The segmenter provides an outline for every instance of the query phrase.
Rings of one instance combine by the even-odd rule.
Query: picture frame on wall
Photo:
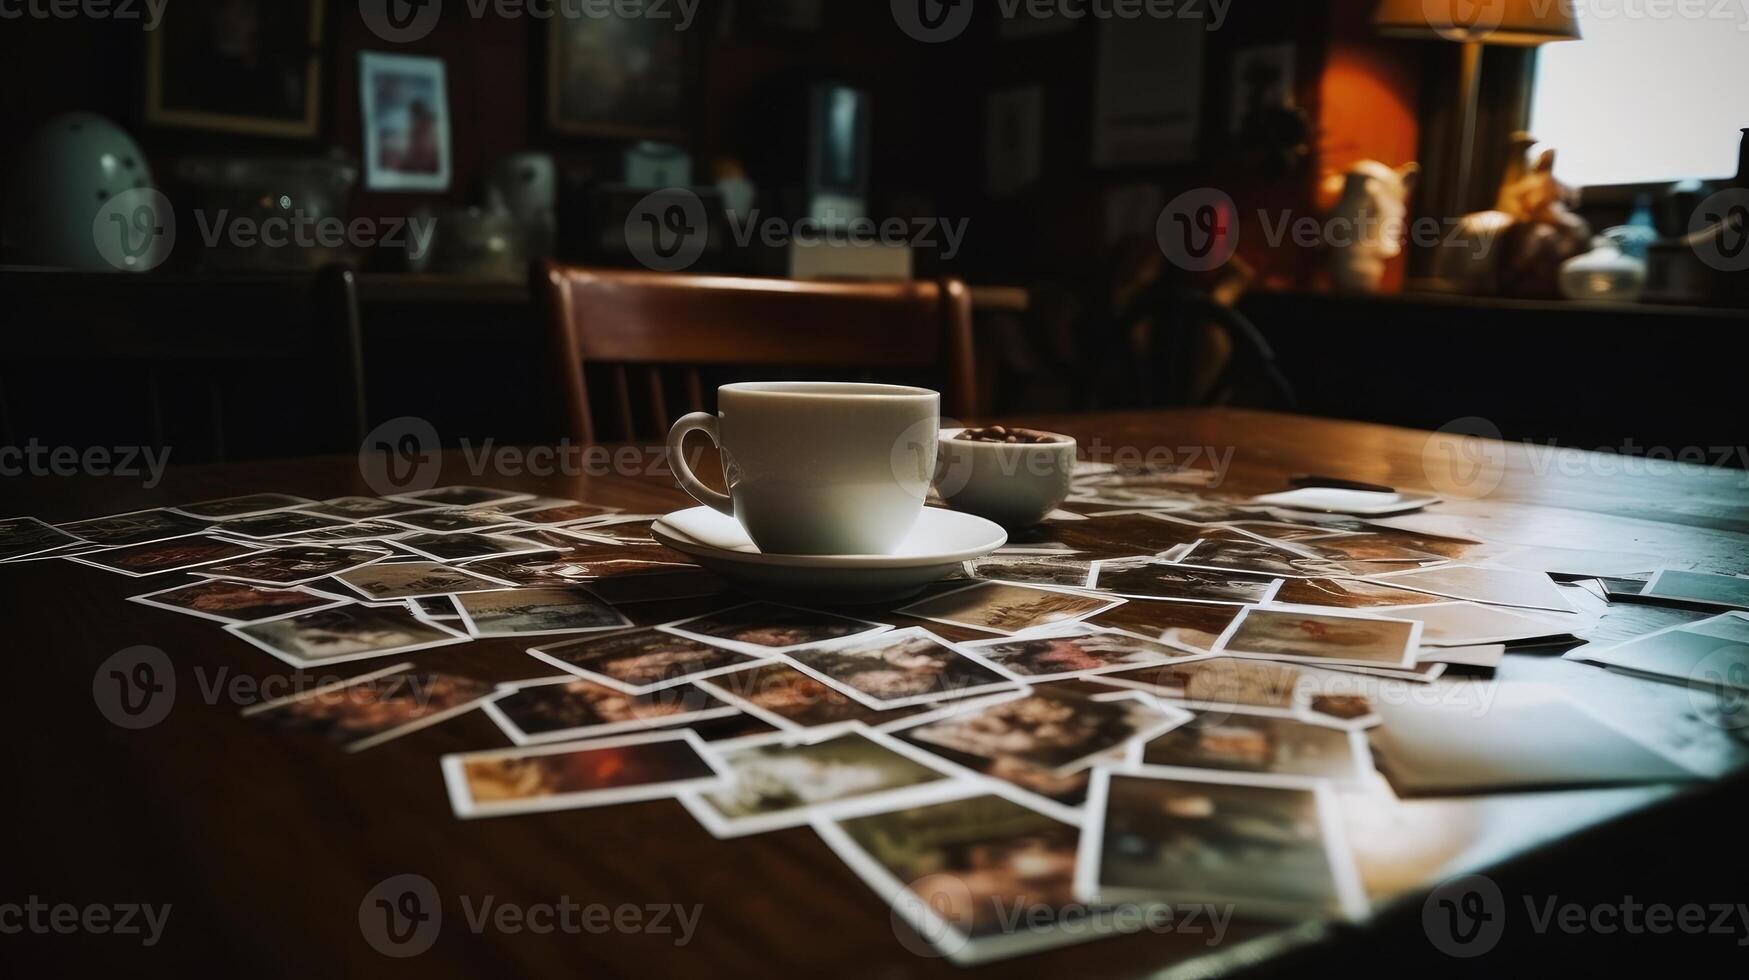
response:
[[[547,69],[548,128],[560,135],[683,142],[688,134],[696,58],[692,31],[681,30],[677,18],[559,17],[548,22]]]
[[[182,0],[165,5],[158,28],[147,33],[145,122],[150,125],[311,140],[319,135],[322,94],[322,44],[328,0]]]
[[[449,188],[452,176],[452,146],[445,63],[439,58],[368,52],[360,52],[359,88],[367,189],[395,191],[443,191]]]

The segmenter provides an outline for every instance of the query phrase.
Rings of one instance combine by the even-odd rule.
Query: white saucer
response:
[[[1007,534],[998,524],[970,514],[926,507],[915,528],[893,555],[769,555],[761,553],[737,521],[705,506],[667,514],[651,526],[651,533],[659,542],[694,559],[697,563],[745,590],[780,598],[847,603],[882,602],[910,596],[958,569],[962,562],[992,553],[1007,542]]]

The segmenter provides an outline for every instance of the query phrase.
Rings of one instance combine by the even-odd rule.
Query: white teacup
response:
[[[895,552],[920,518],[936,463],[940,408],[940,394],[927,389],[873,384],[792,382],[730,384],[719,388],[718,416],[695,412],[677,421],[668,438],[666,455],[682,487],[698,501],[738,520],[761,551],[768,554],[890,554]],[[691,471],[681,450],[684,437],[694,430],[707,433],[722,451],[727,495],[703,485]]]

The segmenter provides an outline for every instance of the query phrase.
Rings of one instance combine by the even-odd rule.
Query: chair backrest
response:
[[[213,275],[94,273],[29,270],[0,271],[0,307],[6,356],[0,364],[0,431],[8,444],[38,443],[79,448],[133,446],[170,451],[172,463],[357,452],[365,431],[365,392],[355,280],[352,271],[337,265],[310,275]]]
[[[572,437],[593,443],[598,435],[585,366],[610,365],[614,397],[605,403],[620,417],[620,436],[638,437],[628,368],[643,372],[653,430],[660,435],[673,420],[662,369],[683,368],[687,412],[706,407],[700,369],[839,369],[878,374],[884,369],[918,371],[941,386],[945,414],[968,417],[975,403],[970,292],[962,282],[831,283],[580,268],[548,263],[536,269],[535,293],[544,297]]]

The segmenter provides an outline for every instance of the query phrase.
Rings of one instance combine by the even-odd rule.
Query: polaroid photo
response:
[[[368,543],[374,541],[390,541],[404,537],[411,536],[414,532],[405,527],[384,521],[368,520],[317,531],[303,532],[275,540],[300,544],[325,544]]]
[[[925,629],[916,627],[878,633],[866,638],[790,650],[780,655],[800,670],[872,708],[886,710],[958,698],[1018,686],[1020,679],[969,649],[951,644]]]
[[[733,715],[739,710],[705,690],[691,686],[672,687],[641,695],[633,695],[572,675],[501,685],[502,695],[484,708],[493,721],[518,745],[546,744],[658,728]]]
[[[1186,552],[1172,556],[1169,560],[1186,567],[1288,579],[1342,577],[1352,574],[1340,564],[1296,553],[1287,543],[1239,538],[1224,539],[1206,538],[1195,541]]]
[[[379,563],[336,574],[332,577],[363,599],[378,602],[423,598],[473,592],[499,591],[512,584],[487,577],[480,573],[435,562],[421,561],[400,563]]]
[[[458,621],[462,618],[460,612],[452,598],[448,595],[417,598],[406,600],[414,612],[423,618],[436,621]]]
[[[535,495],[486,487],[466,486],[449,486],[390,495],[385,499],[420,504],[426,507],[470,507],[486,505],[502,506],[530,499]]]
[[[287,587],[306,584],[344,572],[376,563],[390,556],[388,551],[373,548],[307,546],[274,547],[246,558],[201,567],[195,574],[203,577],[232,579],[273,587]]]
[[[458,818],[467,819],[595,807],[669,797],[682,791],[712,788],[726,784],[730,775],[695,733],[684,729],[581,742],[444,756],[441,764],[453,810]]]
[[[1231,905],[1241,917],[1295,920],[1308,917],[1365,918],[1368,904],[1356,865],[1343,837],[1341,813],[1329,786],[1292,787],[1261,785],[1243,776],[1207,772],[1193,778],[1098,771],[1093,774],[1087,816],[1076,860],[1075,897],[1102,904],[1136,903],[1167,908],[1182,903]]]
[[[1322,669],[1339,674],[1357,674],[1374,677],[1381,677],[1416,684],[1430,684],[1442,677],[1447,669],[1447,664],[1434,660],[1423,659],[1418,652],[1416,665],[1413,669],[1403,670],[1377,667],[1341,664],[1320,664]]]
[[[785,662],[769,661],[693,681],[697,686],[780,729],[795,731],[849,722],[861,722],[872,727],[878,727],[919,713],[920,708],[875,709]]]
[[[316,592],[303,587],[281,589],[224,579],[205,579],[151,593],[129,597],[129,601],[224,623],[246,623],[349,604],[351,600]]]
[[[539,525],[563,525],[596,519],[617,514],[620,508],[587,504],[574,501],[543,501],[540,506],[531,507],[527,502],[506,509],[524,523]]]
[[[1111,673],[1207,656],[1129,632],[1077,623],[1067,627],[1001,639],[963,643],[961,647],[1028,683],[1034,683]]]
[[[468,561],[457,567],[520,587],[567,587],[590,581],[593,577],[589,567],[568,557],[548,551],[504,558],[492,558]]]
[[[1419,621],[1392,619],[1344,611],[1313,611],[1273,607],[1244,607],[1216,644],[1213,652],[1226,656],[1331,665],[1341,664],[1414,670],[1423,626]]]
[[[1339,563],[1395,563],[1411,565],[1423,565],[1448,562],[1445,556],[1409,547],[1394,541],[1391,535],[1356,533],[1335,538],[1292,542],[1295,547],[1316,557]]]
[[[1684,623],[1651,632],[1616,645],[1582,647],[1566,654],[1565,659],[1589,662],[1639,676],[1723,692],[1749,692],[1749,613],[1732,612],[1696,622]]]
[[[927,723],[904,727],[908,738],[921,743],[983,758],[1015,760],[1062,777],[1092,766],[1097,758],[1135,739],[1150,739],[1187,722],[1192,713],[1145,699],[1126,701],[1093,701],[1045,688],[1036,688],[1026,696],[995,702],[975,711],[957,712]]]
[[[56,525],[60,531],[91,544],[116,547],[151,543],[199,533],[209,529],[210,522],[185,516],[166,509],[149,509],[101,518],[91,519]]]
[[[874,632],[887,632],[892,626],[793,606],[760,601],[660,626],[662,630],[760,656],[764,656],[804,646],[844,640]]]
[[[1274,604],[1358,609],[1425,605],[1429,604],[1428,594],[1390,587],[1370,580],[1354,578],[1291,578],[1286,580],[1271,600]]]
[[[1151,775],[1192,777],[1209,770],[1242,774],[1261,784],[1307,787],[1323,780],[1344,788],[1365,785],[1374,770],[1367,739],[1362,731],[1306,719],[1228,711],[1200,712],[1186,724],[1149,741],[1131,743],[1130,771]]]
[[[255,540],[287,537],[299,534],[322,532],[348,526],[348,521],[300,511],[277,511],[254,516],[229,519],[211,529],[216,532],[235,537]]]
[[[399,515],[385,519],[390,523],[401,525],[405,529],[442,534],[485,531],[525,526],[525,522],[504,510],[488,505],[472,507],[444,507]]]
[[[896,610],[896,614],[988,632],[1011,635],[1046,626],[1082,621],[1126,603],[1125,599],[1046,589],[1030,586],[986,582],[936,595]]]
[[[530,525],[511,531],[505,532],[505,536],[530,543],[541,545],[545,550],[569,555],[576,552],[599,553],[603,546],[631,547],[608,538],[593,536],[562,527],[538,527]]]
[[[1109,934],[1074,896],[1075,864],[1080,833],[1077,827],[965,782],[958,787],[964,795],[860,816],[824,813],[812,816],[813,827],[826,845],[892,909],[892,917],[957,966],[969,966],[1089,941]],[[1021,907],[1032,913],[1015,919],[1011,911]]]
[[[301,511],[351,521],[362,521],[375,520],[432,508],[437,504],[413,503],[383,498],[355,496],[344,496],[296,508]]]
[[[339,745],[348,753],[362,751],[436,724],[477,707],[500,693],[495,685],[474,679],[439,673],[416,673],[406,663],[251,707],[242,712],[244,717],[259,719],[286,730],[310,734]]]
[[[714,749],[731,774],[732,781],[722,789],[682,793],[679,801],[715,838],[730,839],[807,825],[814,816],[846,817],[910,806],[965,790],[954,773],[938,758],[880,732],[853,725],[833,734],[783,732]]]
[[[729,590],[727,583],[714,574],[694,566],[676,565],[657,568],[641,568],[622,574],[611,574],[590,580],[588,588],[600,598],[614,605],[696,598],[719,595]]]
[[[382,607],[354,604],[304,612],[251,623],[230,625],[224,628],[245,641],[300,669],[393,655],[467,642],[469,637],[444,625],[420,618],[404,606]]]
[[[469,635],[479,638],[542,635],[617,630],[632,626],[631,620],[583,588],[537,588],[455,594],[453,598]]]
[[[762,658],[652,628],[637,628],[542,645],[528,650],[529,655],[577,676],[636,696],[761,664]]]
[[[265,549],[261,545],[250,546],[203,535],[195,535],[154,543],[101,550],[84,555],[69,556],[71,561],[132,577],[146,577],[211,565],[260,553]]]
[[[1162,700],[1202,710],[1242,710],[1293,717],[1306,702],[1308,692],[1319,687],[1320,675],[1311,670],[1285,663],[1224,657],[1186,661],[1100,676],[1100,682],[1142,691]]]
[[[1671,569],[1662,569],[1654,574],[1639,594],[1645,597],[1666,600],[1717,609],[1749,609],[1749,578]]]
[[[1054,555],[995,555],[965,562],[967,576],[978,580],[1071,588],[1087,588],[1089,584],[1092,562],[1070,556]]]
[[[169,508],[173,512],[201,520],[221,521],[260,516],[280,511],[303,508],[316,503],[308,498],[276,493],[261,493],[208,501]]]
[[[577,524],[567,525],[566,530],[574,534],[586,535],[608,543],[614,543],[650,546],[658,544],[650,532],[651,525],[662,515],[632,514],[616,514],[605,517],[593,519]]]
[[[1435,663],[1455,667],[1489,670],[1497,669],[1502,662],[1507,649],[1505,643],[1468,646],[1437,647],[1424,645],[1417,658],[1421,664]]]
[[[61,549],[93,544],[77,536],[31,517],[0,520],[0,561],[7,561],[55,552]]]
[[[1460,564],[1451,564],[1432,568],[1390,572],[1366,576],[1369,580],[1382,585],[1444,597],[1495,605],[1566,612],[1576,611],[1563,591],[1546,573]]]
[[[1255,577],[1186,567],[1151,556],[1095,561],[1087,585],[1092,588],[1133,599],[1196,601],[1243,605],[1252,605],[1270,602],[1286,580],[1281,578]]]
[[[1449,647],[1512,643],[1559,638],[1570,634],[1562,627],[1499,607],[1470,602],[1459,601],[1410,606],[1393,606],[1379,614],[1389,618],[1418,621],[1424,625],[1420,641],[1424,648],[1431,646]]]
[[[420,532],[394,541],[396,546],[429,559],[442,562],[463,562],[489,558],[499,558],[546,552],[549,548],[507,536],[469,533],[446,534]]]
[[[1102,553],[1118,556],[1142,553],[1157,554],[1198,540],[1208,531],[1203,525],[1158,512],[1118,511],[1094,515],[1062,532],[1068,543],[1090,552],[1096,549]]]

